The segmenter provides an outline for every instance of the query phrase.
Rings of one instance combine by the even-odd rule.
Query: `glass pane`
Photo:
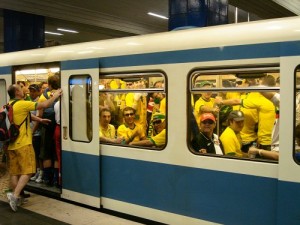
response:
[[[6,81],[4,79],[0,79],[0,97],[1,95],[0,102],[0,107],[6,104],[7,102],[7,96]]]
[[[75,75],[70,77],[69,82],[69,86],[70,94],[69,92],[70,100],[69,106],[70,112],[70,136],[72,140],[77,141],[90,142],[92,139],[92,80],[90,75]]]
[[[202,71],[197,71],[192,74],[190,81],[191,94],[190,119],[190,145],[193,152],[197,153],[203,153],[215,155],[220,155],[233,156],[239,158],[248,158],[252,155],[252,151],[248,152],[250,147],[256,149],[254,158],[275,159],[268,156],[261,157],[258,153],[266,151],[271,152],[275,146],[274,143],[275,139],[272,135],[276,113],[276,107],[270,100],[275,93],[279,91],[279,76],[279,70],[275,68],[251,69],[242,70]],[[280,145],[275,145],[278,149]]]
[[[166,102],[165,79],[162,73],[133,73],[129,74],[118,74],[100,75],[99,86],[100,130],[99,132],[100,142],[105,143],[128,145],[150,148],[161,149],[165,147],[166,143]],[[105,115],[110,117],[105,122]],[[156,116],[161,118],[156,120]],[[109,128],[107,123],[110,123]]]

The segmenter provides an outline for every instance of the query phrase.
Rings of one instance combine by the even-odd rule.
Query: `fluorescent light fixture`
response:
[[[45,31],[45,34],[58,35],[63,35],[63,34],[55,32],[53,32]]]
[[[163,16],[155,13],[149,12],[148,11],[148,15],[154,16],[157,17],[168,20],[168,17]]]
[[[80,33],[78,31],[67,29],[61,28],[57,28],[57,30],[65,32],[74,33]]]

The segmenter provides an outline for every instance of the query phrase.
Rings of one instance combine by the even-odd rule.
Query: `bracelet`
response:
[[[259,150],[259,156],[262,156],[262,150]]]

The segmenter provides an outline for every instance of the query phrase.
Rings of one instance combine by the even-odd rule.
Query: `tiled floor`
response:
[[[28,203],[19,208],[18,212],[13,212],[9,206],[4,192],[9,188],[9,175],[0,167],[0,224],[11,225],[49,225],[71,224],[76,225],[136,225],[141,224],[103,213],[57,200],[32,193]]]

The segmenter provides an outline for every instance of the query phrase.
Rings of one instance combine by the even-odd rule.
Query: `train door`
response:
[[[100,207],[100,158],[99,135],[99,100],[98,92],[99,88],[98,81],[99,74],[98,63],[94,60],[80,60],[76,63],[62,62],[61,67],[61,86],[63,90],[63,94],[61,98],[61,121],[62,143],[62,193],[61,197],[67,199],[94,207]],[[92,68],[86,68],[87,65]]]
[[[278,195],[277,224],[299,224],[300,218],[299,210],[300,194],[300,172],[299,143],[297,143],[297,134],[299,140],[299,132],[296,131],[297,123],[299,115],[295,112],[300,103],[297,100],[297,96],[300,92],[300,56],[295,57],[281,57],[281,76],[285,79],[281,79],[280,104],[280,152],[278,178]]]

